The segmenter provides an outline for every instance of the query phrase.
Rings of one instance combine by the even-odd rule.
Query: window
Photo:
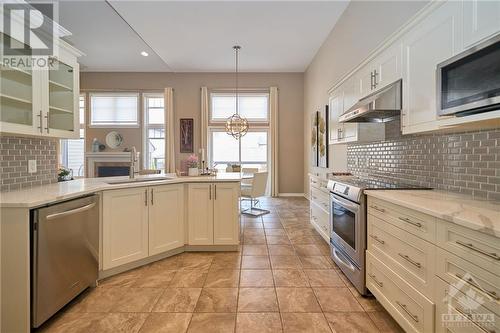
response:
[[[133,93],[109,93],[105,94],[90,94],[90,126],[95,127],[138,127],[139,125],[138,108],[139,94]]]
[[[165,170],[165,122],[164,97],[162,94],[144,94],[144,138],[145,136],[144,143],[144,167],[147,169],[156,169]]]
[[[250,122],[268,122],[269,116],[269,93],[253,93],[243,92],[239,94],[239,114],[243,117],[247,118]],[[236,98],[235,93],[227,93],[215,92],[211,94],[211,114],[210,118],[212,122],[224,122],[229,117],[235,113],[236,107]]]
[[[61,165],[73,170],[73,177],[84,177],[85,173],[85,156],[84,158],[85,150],[85,94],[79,96],[79,119],[80,127],[79,131],[80,135],[79,139],[63,139],[60,141],[61,157]]]

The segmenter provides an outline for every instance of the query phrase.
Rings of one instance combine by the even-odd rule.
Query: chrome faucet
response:
[[[135,168],[137,160],[137,152],[135,146],[132,146],[131,149],[131,161],[129,174],[129,178],[131,179],[135,178]]]

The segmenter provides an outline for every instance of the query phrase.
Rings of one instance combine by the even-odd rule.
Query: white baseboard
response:
[[[304,195],[304,193],[279,193],[278,196],[281,197],[303,197]]]
[[[304,198],[306,198],[309,202],[310,200],[310,198],[308,193],[305,193],[303,194]]]

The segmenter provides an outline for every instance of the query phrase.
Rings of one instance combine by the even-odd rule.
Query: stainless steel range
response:
[[[332,258],[362,295],[369,295],[365,282],[366,221],[367,212],[366,205],[366,196],[363,190],[412,189],[429,189],[385,179],[365,178],[361,178],[353,176],[340,176],[330,178],[327,186],[330,191],[330,218],[331,228],[330,245]]]

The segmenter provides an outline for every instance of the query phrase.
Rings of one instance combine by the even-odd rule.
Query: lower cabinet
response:
[[[115,267],[144,258],[148,256],[148,188],[134,188],[121,190],[105,191],[103,194],[103,269],[109,269]]]
[[[150,187],[149,214],[149,255],[153,255],[184,246],[184,187],[181,183],[180,185],[170,185]]]
[[[239,242],[239,224],[238,209],[239,187],[238,183],[201,183],[197,184],[188,184],[188,241],[190,245],[237,245]]]

